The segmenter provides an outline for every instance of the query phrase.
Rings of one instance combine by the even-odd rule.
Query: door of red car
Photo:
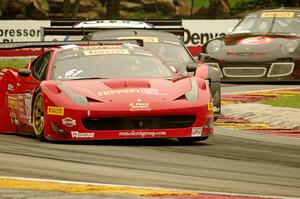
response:
[[[41,81],[45,80],[47,73],[48,69],[48,65],[50,58],[51,54],[52,53],[48,52],[36,58],[29,66],[30,71],[31,69],[31,75],[27,77],[22,76],[18,75],[16,79],[17,81],[10,83],[14,89],[8,90],[8,103],[11,109],[10,112],[10,117],[12,118],[12,122],[14,122],[16,126],[23,127],[25,123],[25,125],[31,125],[31,112],[32,108],[31,108],[33,97],[35,91],[39,86]]]

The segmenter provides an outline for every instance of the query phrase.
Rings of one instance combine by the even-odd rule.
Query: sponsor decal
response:
[[[144,41],[142,42],[153,43],[158,43],[158,38],[156,37],[146,37],[140,36],[137,36],[133,37],[119,37],[116,39],[140,39]]]
[[[163,95],[165,94],[160,94],[157,89],[149,88],[134,88],[130,89],[119,89],[103,91],[98,92],[98,95],[101,96],[105,96],[119,94],[131,94],[135,93],[149,95]]]
[[[82,47],[84,51],[85,50],[89,50],[100,49],[120,49],[123,47],[116,45],[104,45],[100,46],[86,46]],[[77,48],[76,48],[77,50],[79,49]]]
[[[151,110],[150,105],[150,103],[142,102],[138,102],[134,103],[129,103],[130,111],[147,111]]]
[[[10,91],[14,91],[14,86],[12,84],[8,84],[7,88],[9,92]]]
[[[211,111],[213,110],[213,102],[209,102],[208,105],[208,110]]]
[[[150,137],[161,136],[165,136],[167,133],[164,131],[148,131],[144,132],[140,131],[129,131],[125,132],[119,132],[119,136],[126,137],[146,137],[144,136]]]
[[[83,51],[83,52],[86,56],[99,55],[104,55],[119,54],[117,55],[122,54],[129,54],[129,51],[126,49],[98,49],[96,50],[91,50]]]
[[[28,120],[29,125],[31,122],[31,99],[32,101],[31,93],[30,91],[26,91],[25,96],[25,108],[26,116]]]
[[[15,112],[11,112],[10,110],[9,114],[11,118],[16,118],[16,113]]]
[[[295,13],[293,12],[265,12],[261,14],[261,17],[273,17],[271,18],[276,17],[289,18],[294,16]]]
[[[72,138],[94,138],[94,133],[93,132],[91,133],[81,133],[77,131],[71,131],[71,134]]]
[[[194,137],[198,137],[201,136],[202,131],[202,127],[193,127],[192,130],[192,135],[190,136]]]
[[[8,97],[8,108],[9,108],[17,110],[18,109],[18,105],[17,98],[9,96]]]
[[[75,120],[70,117],[65,117],[67,118],[62,119],[62,124],[68,127],[71,127],[76,126],[76,120]]]
[[[52,106],[48,106],[47,111],[48,114],[50,115],[54,115],[63,116],[64,114],[64,107],[58,107]]]
[[[24,98],[24,96],[20,94],[18,95],[18,99],[22,101]]]

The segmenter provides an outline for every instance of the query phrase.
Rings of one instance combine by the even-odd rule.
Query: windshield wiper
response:
[[[269,33],[271,33],[275,22],[276,14],[274,14],[272,21],[271,26],[268,32]]]

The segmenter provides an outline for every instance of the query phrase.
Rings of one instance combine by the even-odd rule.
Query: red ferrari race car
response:
[[[248,14],[244,19],[240,21],[230,34],[212,40],[206,43],[203,48],[203,52],[200,56],[204,63],[207,63],[214,67],[219,68],[222,75],[221,80],[224,82],[270,82],[289,81],[300,82],[300,9],[290,9],[282,8],[278,9],[263,10]]]
[[[118,40],[118,43],[108,43],[84,45],[66,45],[55,48],[51,48],[28,64],[26,68],[18,70],[11,68],[4,68],[0,72],[0,132],[26,132],[35,134],[38,139],[43,140],[94,140],[117,139],[146,138],[177,138],[181,141],[199,141],[207,139],[213,132],[213,108],[211,94],[206,80],[208,72],[206,67],[197,68],[192,65],[187,65],[187,71],[195,71],[195,76],[182,76],[175,73],[154,54],[143,47],[134,44],[122,43]],[[17,47],[23,45],[11,43],[2,45],[2,49]],[[35,43],[28,43],[25,47],[37,47]]]
[[[198,59],[196,61],[185,46],[181,38],[183,38],[184,30],[181,20],[148,20],[147,23],[127,21],[109,21],[110,23],[102,21],[89,21],[78,23],[70,21],[52,21],[52,27],[48,27],[42,28],[41,33],[43,39],[47,38],[48,36],[69,35],[69,39],[79,40],[81,34],[82,39],[87,41],[92,40],[101,40],[106,39],[110,40],[115,39],[139,39],[143,40],[144,47],[147,48],[158,55],[161,60],[170,66],[176,69],[177,72],[184,75],[193,75],[193,73],[188,73],[186,67],[188,64],[207,68],[204,64],[198,64]],[[212,67],[208,67],[208,72],[207,79],[209,83],[210,90],[212,94],[215,120],[221,115],[221,95],[220,74],[217,68]],[[156,25],[153,27],[148,24]]]

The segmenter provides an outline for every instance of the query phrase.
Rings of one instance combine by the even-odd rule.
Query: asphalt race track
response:
[[[181,144],[174,139],[162,139],[109,141],[61,143],[54,143],[40,142],[33,137],[7,134],[0,134],[0,176],[10,176],[36,178],[64,180],[128,185],[152,187],[171,188],[201,191],[207,191],[276,196],[300,197],[300,142],[298,138],[265,135],[254,133],[248,133],[216,127],[214,135],[206,141],[188,145]],[[225,93],[244,91],[247,85],[236,86],[228,84],[223,87]],[[262,86],[262,89],[269,89]]]

